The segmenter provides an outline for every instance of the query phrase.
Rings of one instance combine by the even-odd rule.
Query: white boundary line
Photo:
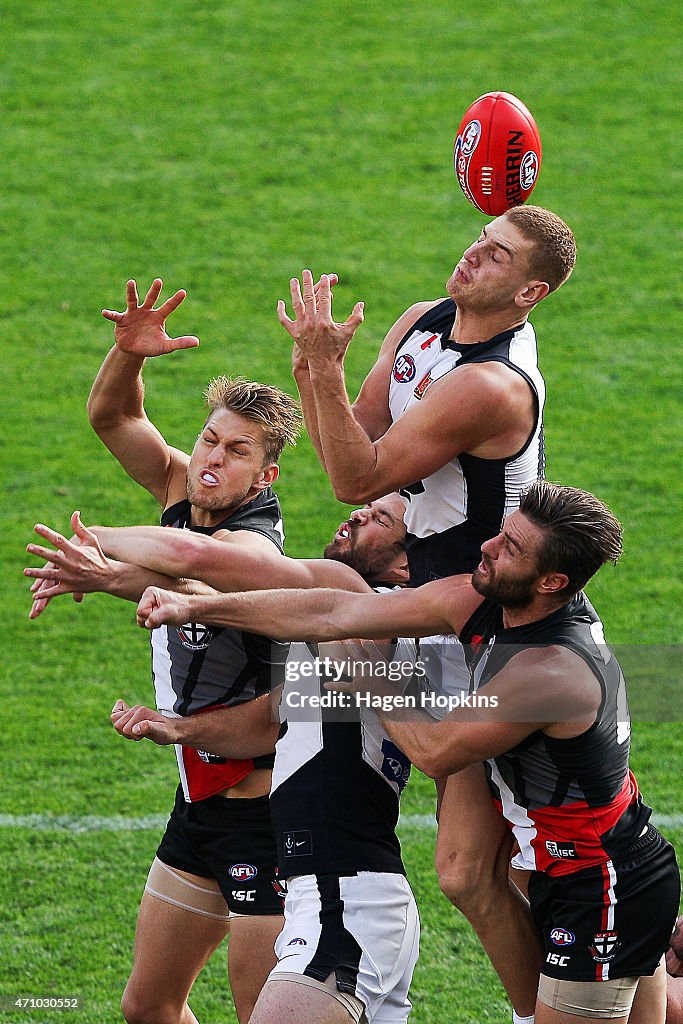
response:
[[[102,832],[157,831],[164,828],[168,819],[166,815],[153,815],[138,817],[113,816],[109,817],[35,814],[23,815],[0,814],[0,829],[25,829],[37,832],[69,832],[75,834]],[[436,822],[432,814],[406,814],[399,819],[399,829],[408,829],[430,832],[436,832]],[[657,826],[673,829],[683,829],[683,813],[670,815],[653,814],[652,821]]]

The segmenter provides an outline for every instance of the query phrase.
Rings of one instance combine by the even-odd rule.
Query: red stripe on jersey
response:
[[[434,334],[420,345],[422,351],[426,349],[438,338],[438,335]]]
[[[586,868],[605,864],[612,857],[602,846],[602,837],[617,825],[627,808],[638,800],[639,794],[637,783],[633,774],[629,771],[619,792],[610,804],[600,807],[591,807],[584,801],[565,804],[561,806],[524,810],[533,823],[536,834],[529,839],[535,855],[536,868],[554,876],[567,875]],[[512,827],[514,832],[529,833],[523,826]]]
[[[183,746],[180,751],[187,782],[187,790],[191,802],[201,801],[235,785],[248,776],[254,768],[253,759],[226,759],[221,762],[203,760],[199,751]]]

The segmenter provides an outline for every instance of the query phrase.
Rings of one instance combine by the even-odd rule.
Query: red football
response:
[[[540,169],[542,154],[540,135],[533,117],[525,105],[513,95],[503,92],[490,92],[478,98],[467,110],[460,124],[454,147],[454,169],[462,190],[469,201],[484,213],[497,216],[513,206],[524,203],[529,197],[536,183]]]

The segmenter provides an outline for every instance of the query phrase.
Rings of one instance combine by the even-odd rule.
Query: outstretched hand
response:
[[[153,629],[163,624],[180,626],[189,621],[191,617],[187,598],[177,593],[167,591],[158,587],[148,587],[141,596],[137,610],[137,623],[142,628]]]
[[[112,564],[105,556],[95,535],[82,524],[79,511],[75,511],[71,518],[71,526],[75,536],[69,541],[62,535],[42,524],[35,524],[35,532],[54,546],[55,550],[35,544],[28,544],[26,551],[47,560],[43,568],[26,567],[23,575],[36,579],[31,588],[33,600],[29,618],[33,619],[39,616],[53,597],[71,593],[76,601],[82,601],[84,594],[100,589],[103,581],[109,574]]]
[[[293,339],[298,349],[295,353],[295,360],[302,358],[310,363],[335,361],[343,357],[355,332],[364,319],[363,302],[357,302],[347,320],[338,324],[331,318],[332,287],[336,282],[336,275],[322,275],[320,280],[315,286],[310,270],[304,270],[302,274],[302,287],[297,278],[291,279],[290,284],[294,321],[287,315],[284,299],[278,302],[277,311],[279,321]]]
[[[136,280],[128,280],[126,292],[127,307],[125,312],[103,309],[101,315],[115,324],[115,343],[120,350],[140,356],[147,357],[162,355],[177,350],[198,347],[199,339],[194,336],[184,336],[173,338],[168,335],[165,328],[166,319],[185,299],[187,291],[180,289],[155,310],[154,305],[160,295],[163,283],[161,279],[155,278],[143,302],[139,303]]]
[[[178,732],[174,719],[165,716],[145,706],[139,706],[129,707],[124,700],[119,699],[115,703],[110,716],[113,725],[117,732],[125,738],[137,741],[147,738],[160,745],[168,745],[176,742],[178,738]]]

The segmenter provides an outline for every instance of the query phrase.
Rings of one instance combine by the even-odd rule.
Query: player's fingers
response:
[[[152,309],[161,292],[163,285],[161,278],[155,278],[152,283],[148,291],[142,304],[141,308],[148,310]]]
[[[326,276],[329,282],[330,287],[334,287],[338,282],[339,279],[337,275],[333,273],[326,275],[321,275],[321,280],[315,284],[315,291],[316,295],[318,294],[321,282],[323,276]]]
[[[34,544],[29,544],[26,548],[27,552],[52,562],[57,563],[62,556],[61,551],[57,551]]]
[[[91,544],[93,543],[97,544],[97,540],[94,534],[82,523],[80,511],[73,511],[70,522],[71,527],[74,533],[80,540]]]
[[[172,313],[184,300],[186,296],[186,290],[180,289],[175,294],[170,297],[160,306],[159,306],[157,311],[161,314],[164,319]]]
[[[200,343],[199,339],[195,336],[181,336],[181,337],[170,339],[172,347],[170,350],[183,350],[198,347]]]
[[[332,295],[330,287],[329,279],[327,275],[322,275],[319,284],[319,288],[317,294],[317,302],[320,319],[326,322],[331,321],[331,303]]]
[[[327,277],[329,284],[330,288],[334,287],[338,282],[338,276],[335,274],[330,274],[326,275],[321,275],[321,279],[315,284],[314,291],[316,298],[319,296],[321,283],[323,277]]]
[[[289,317],[286,311],[286,306],[284,300],[279,300],[277,304],[277,314],[279,322],[292,337],[294,337],[293,331],[296,324]]]
[[[71,544],[62,534],[41,523],[37,523],[34,527],[34,532],[61,550],[65,549]]]
[[[127,310],[130,311],[138,308],[139,302],[136,282],[134,279],[130,279],[127,283],[126,290],[126,298]]]
[[[25,577],[32,578],[38,581],[53,581],[59,577],[59,567],[52,565],[41,567],[28,567],[24,568],[23,573]]]
[[[29,619],[32,620],[40,616],[49,603],[49,599],[39,599],[33,601],[29,614]]]
[[[85,593],[77,592],[72,593],[72,598],[75,603],[82,603],[85,597]]]
[[[48,586],[45,590],[40,592],[40,599],[49,601],[54,597],[70,593],[70,588],[65,584],[54,582],[53,584]]]
[[[103,309],[102,312],[102,316],[107,319],[111,321],[118,322],[122,318],[124,314],[113,310]]]
[[[292,278],[290,281],[290,288],[293,310],[297,319],[301,318],[305,312],[305,307],[298,278]]]
[[[356,303],[344,326],[351,328],[354,332],[359,325],[364,321],[364,305],[363,301]]]
[[[33,583],[30,588],[30,592],[37,596],[39,596],[41,590],[52,584],[41,578],[35,578]],[[33,567],[28,567],[31,571],[29,572],[25,570],[24,575],[33,577]],[[48,563],[40,569],[56,568],[52,563]]]
[[[310,270],[304,269],[302,273],[303,296],[303,300],[307,313],[315,313],[316,309],[316,300],[314,286],[313,276]]]

